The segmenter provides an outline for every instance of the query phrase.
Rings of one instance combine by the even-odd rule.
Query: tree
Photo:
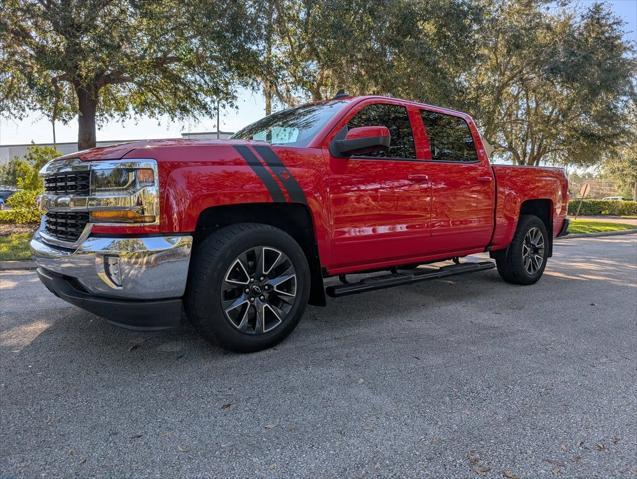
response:
[[[540,2],[508,0],[487,0],[486,5],[486,23],[481,32],[480,60],[465,78],[465,94],[457,99],[458,106],[472,112],[481,126],[485,137],[499,155],[509,159],[515,164],[538,165],[542,161],[561,164],[591,165],[596,163],[611,150],[618,147],[629,132],[625,122],[628,105],[635,100],[635,91],[631,80],[634,76],[636,63],[632,47],[622,40],[621,22],[604,7],[597,4],[580,14],[568,8],[553,13]]]
[[[403,95],[440,103],[448,103],[455,93],[458,77],[472,65],[474,59],[475,26],[479,20],[481,10],[468,0],[354,0],[345,2],[338,0],[264,0],[262,23],[264,55],[255,75],[266,92],[266,106],[275,98],[281,103],[291,105],[308,100],[316,101],[332,97],[341,88],[352,94],[382,94]]]
[[[616,149],[611,156],[605,158],[602,164],[602,171],[604,175],[613,179],[622,191],[623,196],[630,196],[635,201],[637,201],[637,109],[633,109],[630,116],[629,126],[632,132],[623,145]]]
[[[632,197],[633,201],[637,201],[637,142],[631,145],[619,149],[619,153],[617,157],[606,160],[603,165],[604,173],[614,179],[618,184],[624,195]]]
[[[201,0],[149,2],[130,0],[4,0],[0,5],[0,112],[19,118],[30,110],[38,110],[50,118],[67,122],[78,114],[78,144],[80,148],[94,147],[96,140],[96,123],[110,118],[144,114],[152,116],[166,114],[173,119],[213,114],[217,102],[232,103],[235,83],[243,78],[256,58],[253,23],[255,6],[249,1],[225,3],[221,8],[216,2]]]

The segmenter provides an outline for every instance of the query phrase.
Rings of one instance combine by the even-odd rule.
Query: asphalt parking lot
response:
[[[50,295],[29,270],[0,272],[0,477],[278,477],[577,478],[630,478],[637,474],[637,235],[561,240],[542,280],[533,287],[516,287],[502,282],[495,270],[331,300],[327,308],[309,308],[297,331],[277,348],[250,355],[229,354],[204,342],[188,327],[168,332],[140,333],[119,329]]]

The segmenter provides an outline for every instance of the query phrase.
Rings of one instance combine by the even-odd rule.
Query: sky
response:
[[[111,121],[97,130],[97,141],[112,140],[150,139],[180,137],[183,132],[216,131],[216,118],[209,118],[180,122],[171,121],[168,117],[156,118],[140,117],[123,121]],[[19,121],[0,117],[0,145],[34,143],[52,143],[52,124],[35,111],[24,119]],[[220,130],[234,132],[264,116],[265,103],[261,93],[240,88],[236,108],[223,110],[220,116]],[[624,22],[625,38],[637,45],[637,0],[611,0],[606,2],[611,8]],[[77,122],[73,121],[66,125],[58,122],[56,126],[57,142],[77,142]],[[578,4],[584,7],[594,2],[594,0],[577,0]]]

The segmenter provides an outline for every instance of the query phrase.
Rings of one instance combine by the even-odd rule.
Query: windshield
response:
[[[281,145],[305,147],[320,129],[350,101],[348,100],[335,100],[324,103],[306,105],[281,111],[268,116],[246,127],[233,135],[231,139],[239,139],[265,141],[274,145]]]

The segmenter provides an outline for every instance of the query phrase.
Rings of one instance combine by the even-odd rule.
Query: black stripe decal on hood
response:
[[[285,188],[290,196],[291,201],[306,204],[306,198],[299,184],[272,149],[268,146],[258,145],[253,147],[269,166]]]
[[[285,196],[276,181],[266,169],[253,152],[246,145],[233,145],[240,155],[242,156],[253,171],[262,181],[266,187],[271,197],[274,202],[285,202]]]

